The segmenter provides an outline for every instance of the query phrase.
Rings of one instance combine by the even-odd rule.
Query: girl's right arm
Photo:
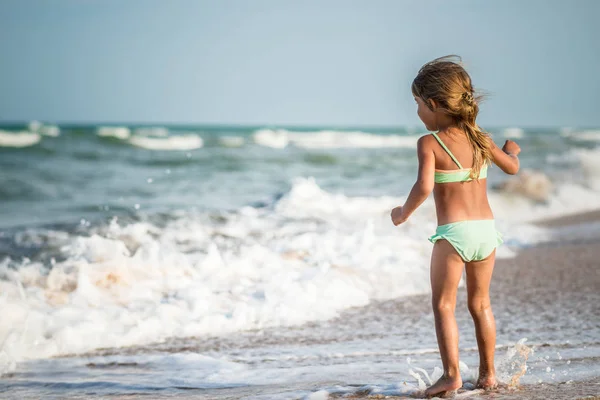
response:
[[[494,142],[493,144],[492,153],[493,161],[500,169],[506,173],[511,175],[515,175],[518,171],[520,166],[518,155],[520,152],[520,148],[516,142],[510,140],[506,140],[506,142],[501,150]]]

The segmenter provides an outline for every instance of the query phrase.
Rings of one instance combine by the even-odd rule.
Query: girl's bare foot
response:
[[[495,375],[488,375],[480,374],[476,385],[477,388],[482,388],[486,390],[492,390],[497,388],[498,387],[498,383],[495,377]]]
[[[462,380],[460,376],[452,377],[446,376],[442,376],[438,381],[424,391],[425,396],[431,396],[440,394],[444,394],[446,392],[455,391],[462,387]]]

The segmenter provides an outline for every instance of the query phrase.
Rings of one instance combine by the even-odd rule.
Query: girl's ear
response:
[[[432,111],[436,111],[437,107],[438,107],[436,102],[432,99],[430,99],[428,100],[430,108]]]

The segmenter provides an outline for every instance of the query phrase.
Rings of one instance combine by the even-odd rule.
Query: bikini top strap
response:
[[[451,158],[457,165],[460,169],[463,169],[462,165],[460,163],[447,147],[439,137],[436,133],[432,132],[432,134],[441,146],[448,154]]]

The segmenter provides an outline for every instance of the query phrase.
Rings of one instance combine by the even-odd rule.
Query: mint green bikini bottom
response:
[[[478,261],[485,259],[503,242],[501,234],[495,229],[495,220],[466,220],[438,226],[434,235],[429,238],[429,241],[433,243],[441,239],[445,239],[450,243],[465,262]]]

